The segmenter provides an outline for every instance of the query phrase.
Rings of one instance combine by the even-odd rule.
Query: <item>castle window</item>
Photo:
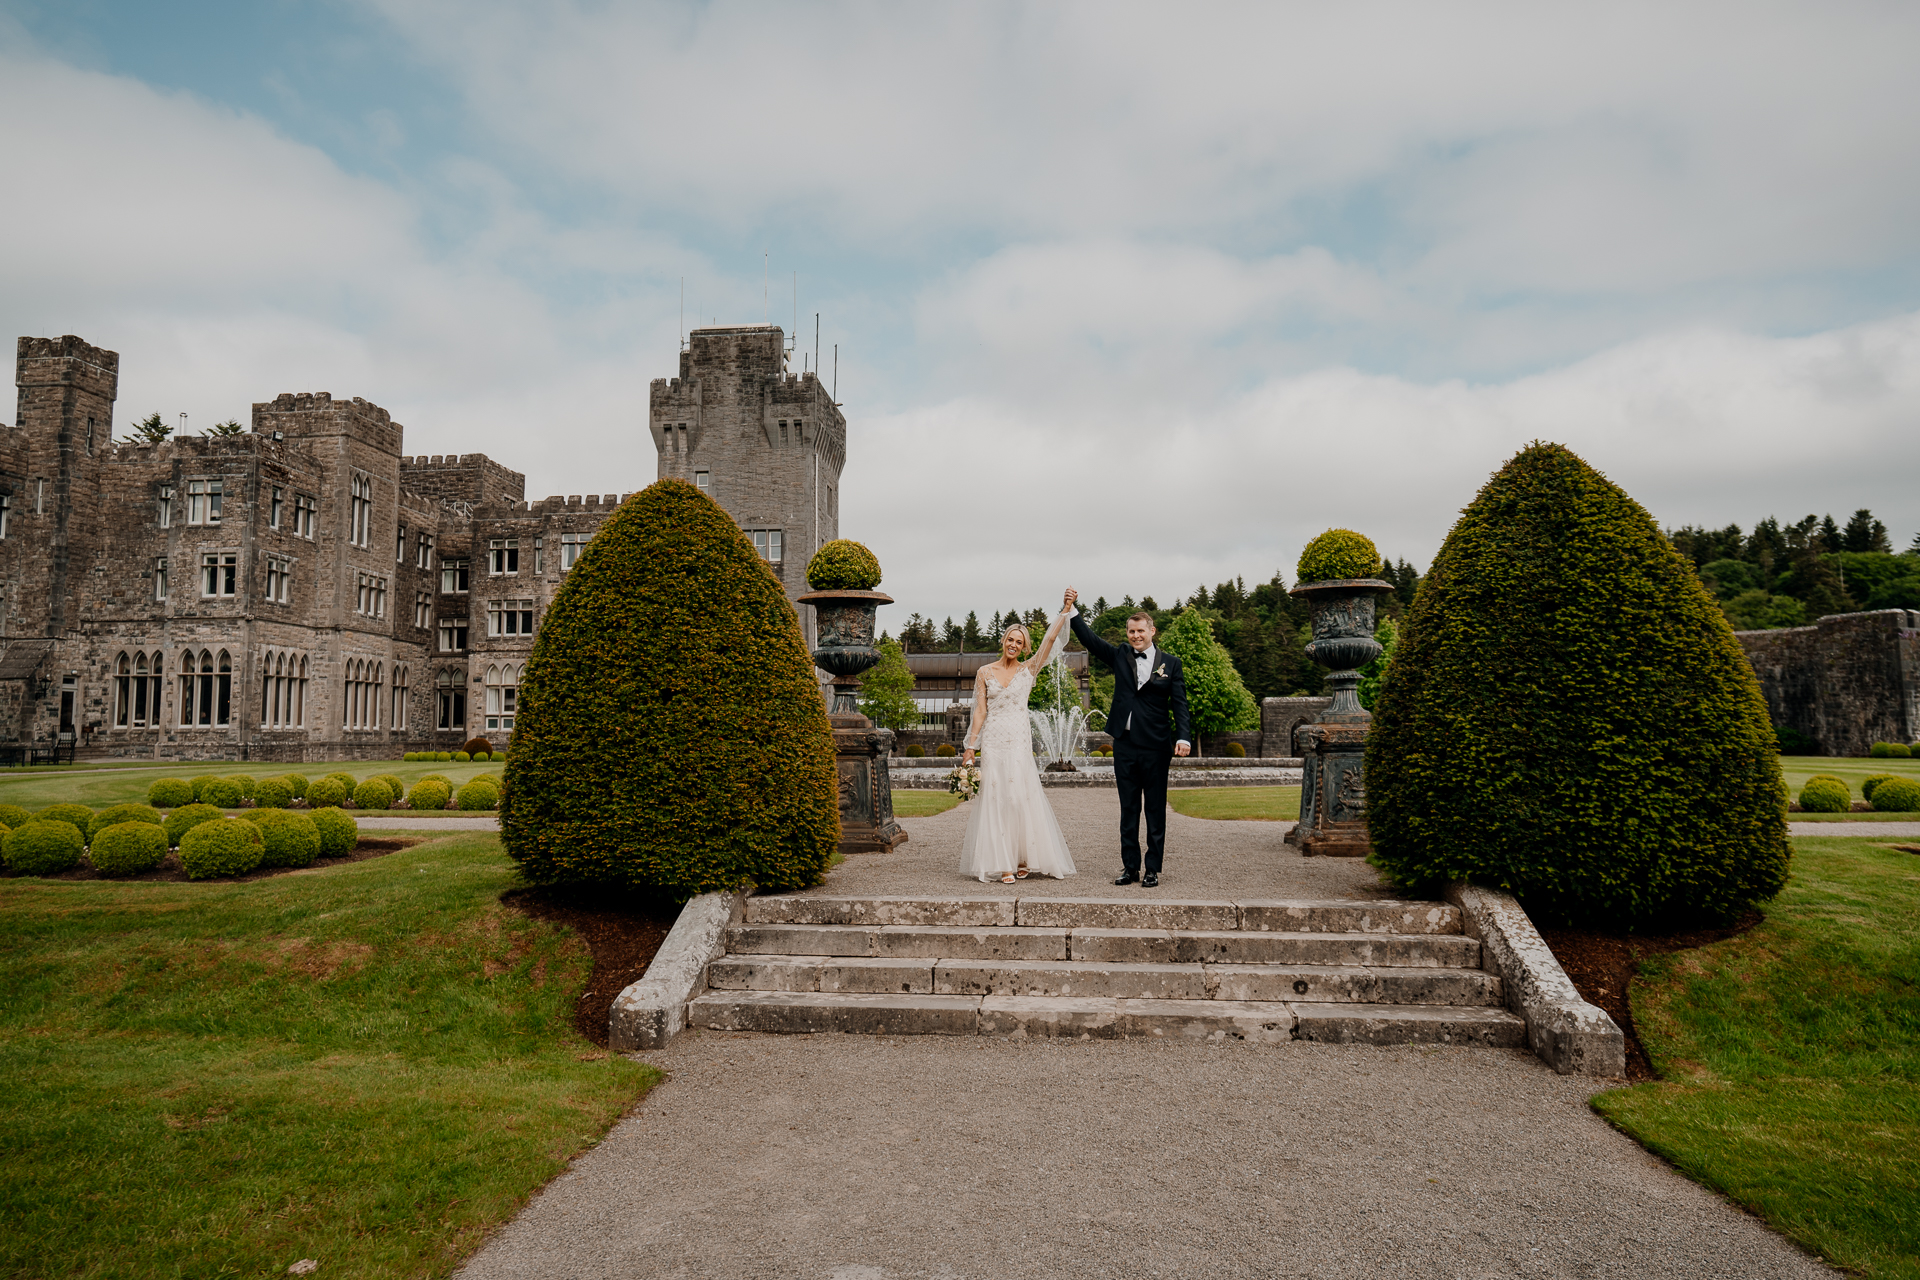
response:
[[[434,535],[427,533],[420,533],[418,537],[415,563],[417,568],[430,569],[433,561]]]
[[[282,525],[285,500],[285,490],[279,486],[272,486],[270,493],[269,516],[269,527],[276,530],[280,529]]]
[[[153,572],[154,582],[154,600],[159,601],[164,601],[168,599],[169,591],[169,566],[167,557],[160,557],[155,559]]]
[[[264,664],[263,693],[263,728],[294,728],[304,724],[304,697],[306,682],[306,659],[284,654],[269,654]]]
[[[494,539],[489,541],[489,572],[493,575],[508,575],[517,574],[519,562],[518,539]]]
[[[292,532],[296,535],[311,539],[315,536],[317,512],[317,500],[311,496],[295,494]]]
[[[485,678],[486,714],[485,729],[511,731],[514,727],[517,696],[518,668],[511,664],[503,666],[489,666]]]
[[[96,429],[96,422],[94,417],[90,416],[87,418],[85,451],[89,455],[93,455]]]
[[[123,651],[117,658],[115,670],[115,708],[112,722],[117,729],[130,727],[133,694],[132,683],[132,666],[127,654]]]
[[[570,570],[577,562],[591,535],[580,533],[562,533],[561,538],[561,557],[560,566],[562,573]]]
[[[351,729],[379,729],[381,664],[369,660],[355,659],[348,661],[344,686],[344,728]]]
[[[174,485],[164,484],[159,486],[157,494],[157,523],[159,528],[170,528],[172,524],[172,502],[175,495]]]
[[[124,652],[119,655],[116,664],[113,723],[116,728],[145,727],[159,722],[164,664],[162,654],[155,652],[150,663],[145,652],[134,654],[132,660]]]
[[[270,556],[267,560],[266,598],[270,602],[289,603],[290,597],[291,561],[278,557]]]
[[[203,598],[230,597],[236,594],[237,582],[237,552],[206,552],[201,557],[202,579],[201,585]]]
[[[776,563],[781,562],[783,557],[783,530],[752,530],[750,534],[756,551],[763,560]]]
[[[469,591],[470,560],[466,557],[448,558],[443,556],[441,562],[441,592],[447,594],[463,594]]]
[[[0,494],[0,540],[4,540],[7,536],[11,510],[11,496],[7,494]]]
[[[350,488],[350,543],[364,547],[370,546],[373,484],[371,478],[357,475],[352,478]]]
[[[464,730],[466,722],[466,679],[464,670],[455,668],[441,670],[436,679],[436,689],[438,709],[437,727],[442,730],[459,729]]]
[[[780,443],[783,447],[789,445],[789,431],[788,424],[785,420],[778,422]]]
[[[698,488],[704,493],[709,492],[711,485],[710,471],[702,470],[695,472],[695,482]]]
[[[529,635],[533,633],[534,603],[531,599],[492,601],[488,607],[488,632],[490,636],[506,636]]]
[[[223,649],[216,660],[212,652],[202,650],[197,662],[191,650],[183,654],[181,669],[181,702],[180,725],[190,727],[225,726],[229,720],[231,697],[231,662],[229,654]]]
[[[45,480],[43,477],[35,479],[34,514],[38,516],[44,514],[44,502]]]
[[[398,528],[396,552],[396,563],[405,563],[407,548],[407,527],[402,523]]]
[[[543,571],[543,556],[544,538],[536,537],[533,541],[533,561],[532,570],[535,575],[541,575]]]
[[[677,435],[678,443],[677,448],[680,453],[684,454],[689,451],[688,436],[688,424],[678,424]]]
[[[387,589],[387,579],[362,573],[358,575],[356,609],[362,615],[375,618],[384,617]]]
[[[405,730],[408,726],[407,703],[408,691],[408,670],[403,664],[395,667],[391,687],[391,709],[389,721],[390,727],[396,730]]]
[[[188,525],[216,525],[221,522],[223,501],[223,482],[220,478],[188,481]]]
[[[467,649],[469,625],[465,616],[454,620],[442,621],[439,626],[439,649],[444,652],[463,652]]]
[[[432,613],[432,598],[431,593],[422,591],[416,593],[416,606],[414,618],[415,627],[421,629],[427,629],[431,627]]]

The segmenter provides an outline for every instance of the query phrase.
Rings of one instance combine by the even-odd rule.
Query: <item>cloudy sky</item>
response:
[[[1422,568],[1478,485],[1528,439],[1565,441],[1673,526],[1874,508],[1905,546],[1920,521],[1920,8],[1902,4],[1031,5],[505,3],[500,0],[202,0],[194,5],[0,0],[1,315],[13,334],[77,334],[122,352],[121,422],[156,409],[197,429],[288,389],[363,396],[392,410],[413,452],[485,451],[528,473],[528,494],[636,489],[655,477],[645,425],[647,381],[674,372],[683,279],[689,321],[774,322],[820,328],[851,426],[841,527],[880,554],[901,616],[1034,606],[1070,579],[1089,594],[1173,597],[1230,576],[1288,576],[1304,539],[1333,524],[1360,529]]]

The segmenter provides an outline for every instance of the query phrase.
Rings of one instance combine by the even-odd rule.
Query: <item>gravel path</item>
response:
[[[1889,839],[1912,839],[1920,836],[1920,822],[1845,822],[1825,823],[1789,821],[1789,831],[1791,836],[1874,837]]]
[[[1675,1277],[1817,1277],[1837,1274],[1637,1147],[1586,1107],[1593,1081],[1557,1076],[1528,1053],[1446,1048],[1017,1041],[970,1038],[781,1037],[699,1032],[648,1058],[672,1077],[543,1192],[460,1273],[467,1280],[611,1277],[817,1277],[821,1280],[1006,1280],[1027,1277]]]

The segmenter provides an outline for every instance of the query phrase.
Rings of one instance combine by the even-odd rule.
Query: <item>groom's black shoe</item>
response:
[[[1144,874],[1141,883],[1144,888],[1154,888],[1158,886],[1159,878],[1157,873],[1149,871]]]
[[[1137,874],[1131,870],[1125,870],[1113,883],[1117,886],[1129,885],[1137,882],[1139,878]]]

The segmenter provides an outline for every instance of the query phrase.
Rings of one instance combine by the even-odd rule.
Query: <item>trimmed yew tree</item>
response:
[[[567,575],[543,620],[520,687],[518,714],[500,807],[504,844],[526,878],[536,883],[585,883],[666,891],[678,897],[751,885],[789,890],[818,882],[839,842],[838,789],[831,731],[795,610],[744,534],[718,505],[683,480],[662,480],[628,499],[605,524]]]
[[[1778,893],[1788,876],[1786,797],[1773,730],[1753,671],[1714,598],[1642,507],[1565,447],[1535,442],[1491,478],[1448,535],[1402,624],[1398,644],[1377,705],[1367,751],[1367,795],[1375,864],[1402,887],[1421,889],[1460,879],[1510,890],[1544,921],[1614,928],[1729,917]]]

